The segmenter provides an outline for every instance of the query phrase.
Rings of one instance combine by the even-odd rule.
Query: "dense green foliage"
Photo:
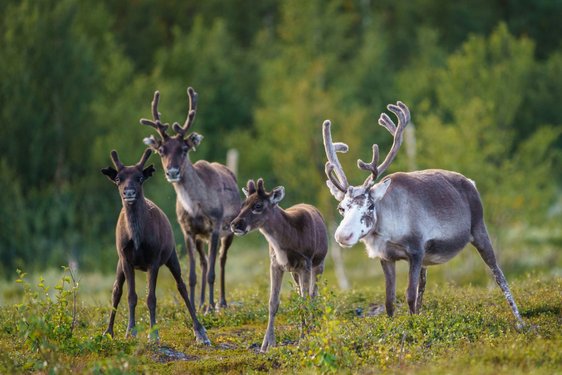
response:
[[[285,206],[302,200],[318,205],[331,222],[335,205],[324,185],[321,122],[330,117],[336,138],[351,145],[351,153],[342,160],[351,182],[363,181],[364,175],[354,165],[356,158],[368,159],[374,141],[386,151],[391,139],[375,122],[387,103],[403,100],[411,107],[417,136],[417,158],[409,163],[404,149],[390,170],[405,170],[411,167],[455,169],[475,180],[481,190],[491,231],[500,245],[512,249],[514,258],[525,245],[531,227],[549,234],[532,237],[559,247],[560,234],[550,231],[560,219],[560,159],[562,123],[558,109],[562,91],[562,44],[558,16],[562,11],[561,1],[456,1],[421,0],[404,2],[351,0],[181,1],[6,0],[0,6],[0,70],[3,74],[0,86],[0,136],[3,152],[0,158],[1,217],[0,228],[0,273],[13,279],[16,267],[34,270],[77,260],[83,268],[108,271],[114,268],[113,229],[120,203],[115,190],[98,171],[109,163],[109,150],[116,148],[127,165],[138,160],[143,150],[142,138],[154,132],[137,121],[149,116],[152,93],[161,90],[160,112],[166,122],[183,121],[187,110],[185,88],[191,84],[201,95],[195,129],[206,137],[192,158],[224,162],[227,148],[240,149],[239,186],[249,178],[264,177],[268,186],[283,184],[287,191]],[[146,184],[147,194],[173,218],[175,194],[160,172]],[[513,229],[520,235],[508,242]],[[160,168],[157,156],[151,159]]]

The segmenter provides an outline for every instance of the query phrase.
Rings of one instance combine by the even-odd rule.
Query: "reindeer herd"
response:
[[[175,135],[168,134],[169,123],[162,123],[158,107],[160,95],[156,90],[151,104],[152,120],[141,118],[140,123],[154,128],[158,132],[159,140],[152,135],[143,139],[147,147],[137,165],[125,166],[114,149],[110,155],[115,168],[107,167],[100,171],[117,186],[123,206],[117,220],[115,240],[118,258],[109,323],[105,333],[113,337],[114,320],[125,280],[128,287],[129,320],[125,336],[136,336],[135,317],[136,297],[134,270],[147,271],[148,292],[146,301],[150,316],[150,340],[159,341],[156,325],[156,282],[160,267],[165,264],[174,277],[179,292],[191,317],[196,341],[210,346],[205,329],[198,320],[195,307],[196,265],[196,251],[199,255],[201,274],[199,308],[208,313],[217,308],[226,308],[225,271],[228,250],[235,236],[242,236],[253,230],[259,230],[269,243],[270,275],[269,319],[261,348],[262,353],[275,345],[274,319],[279,306],[281,284],[284,272],[290,272],[302,298],[314,298],[317,294],[316,277],[322,273],[328,249],[328,232],[321,214],[314,206],[302,203],[283,210],[279,204],[285,196],[284,186],[279,186],[268,192],[262,179],[248,181],[243,191],[246,199],[241,201],[236,176],[224,165],[203,160],[192,163],[188,154],[201,144],[203,136],[190,130],[195,118],[197,107],[197,94],[191,87],[187,89],[189,109],[183,126],[176,122],[171,125]],[[447,262],[462,250],[469,242],[476,248],[500,287],[517,321],[517,327],[522,328],[524,324],[503,273],[497,263],[483,217],[483,208],[475,183],[459,173],[437,169],[393,173],[377,182],[395,158],[401,145],[404,130],[410,121],[409,108],[400,101],[387,107],[398,119],[397,125],[383,112],[378,122],[393,135],[393,145],[380,166],[378,145],[373,144],[373,157],[370,164],[358,159],[357,167],[370,173],[361,185],[351,186],[336,155],[348,151],[349,147],[344,143],[332,141],[330,120],[324,121],[322,133],[327,160],[325,169],[327,187],[337,201],[342,219],[333,237],[342,247],[351,247],[360,241],[364,243],[370,258],[379,258],[386,281],[386,313],[393,317],[396,292],[395,262],[402,259],[410,263],[406,298],[411,314],[418,314],[422,304],[428,266]],[[144,196],[142,184],[156,172],[153,166],[144,167],[153,150],[159,154],[166,179],[176,191],[176,216],[183,233],[189,259],[189,295],[182,277],[170,221],[160,208]],[[220,263],[220,297],[217,305],[214,298],[215,265],[218,255]]]

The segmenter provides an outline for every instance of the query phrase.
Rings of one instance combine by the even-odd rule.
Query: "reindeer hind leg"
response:
[[[517,306],[512,295],[506,279],[502,271],[497,263],[496,257],[488,233],[484,224],[482,224],[477,226],[473,232],[473,239],[472,243],[475,247],[486,264],[491,270],[496,282],[501,289],[517,321],[517,328],[524,328],[525,324],[520,314]]]

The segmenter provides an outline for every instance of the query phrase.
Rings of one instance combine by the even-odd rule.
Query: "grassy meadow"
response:
[[[342,252],[350,288],[342,291],[338,286],[331,257],[320,285],[321,296],[314,302],[304,302],[297,297],[289,275],[285,275],[280,307],[276,322],[277,346],[265,354],[258,354],[267,321],[269,280],[267,246],[256,233],[245,240],[236,241],[230,253],[227,272],[227,309],[200,316],[212,343],[210,347],[197,344],[190,326],[190,320],[176,290],[171,274],[166,270],[160,271],[157,290],[157,318],[161,341],[158,345],[148,341],[148,311],[145,304],[145,275],[137,271],[137,323],[140,335],[135,339],[124,339],[127,317],[126,288],[118,310],[114,340],[102,335],[109,316],[113,276],[64,270],[20,276],[17,281],[3,283],[0,288],[2,301],[0,312],[0,373],[153,373],[174,374],[197,373],[291,373],[298,372],[447,374],[451,373],[478,374],[558,373],[562,367],[562,285],[559,256],[553,254],[543,270],[534,271],[530,268],[523,272],[511,258],[500,256],[514,295],[528,328],[520,333],[515,328],[515,321],[500,289],[496,286],[475,250],[470,246],[448,264],[430,268],[423,310],[419,316],[409,316],[404,294],[407,276],[407,263],[401,262],[398,267],[397,312],[392,320],[383,313],[384,281],[378,262],[367,258],[361,245]],[[185,274],[186,259],[181,259]]]

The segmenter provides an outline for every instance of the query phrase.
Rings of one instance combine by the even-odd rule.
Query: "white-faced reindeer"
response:
[[[158,331],[153,328],[156,323],[156,299],[155,290],[159,268],[165,264],[171,272],[176,282],[178,290],[182,297],[193,321],[193,328],[197,341],[209,345],[210,343],[205,330],[196,317],[195,310],[188,297],[187,288],[181,277],[181,268],[177,257],[172,229],[168,219],[158,206],[144,197],[143,184],[155,171],[153,165],[143,168],[151,153],[147,148],[138,164],[131,166],[124,166],[114,149],[111,153],[111,157],[116,169],[108,167],[100,171],[117,185],[123,205],[116,227],[116,246],[119,259],[112,294],[112,309],[107,330],[105,332],[113,337],[113,330],[116,311],[122,295],[122,288],[126,279],[128,286],[129,320],[126,335],[136,336],[135,321],[135,309],[137,302],[137,295],[135,289],[135,268],[147,272],[148,289],[147,304],[149,309],[151,332],[149,338],[159,341]]]
[[[144,139],[144,143],[158,152],[168,181],[173,185],[177,195],[176,208],[177,218],[183,233],[189,257],[190,267],[189,279],[190,295],[193,301],[195,291],[196,279],[195,258],[194,247],[199,254],[202,273],[200,307],[205,304],[205,282],[209,283],[209,300],[208,311],[212,311],[215,307],[214,297],[215,265],[220,240],[220,307],[226,307],[225,286],[225,267],[228,250],[232,242],[233,235],[229,228],[230,221],[239,213],[241,202],[235,175],[226,167],[218,163],[212,163],[202,160],[192,164],[189,158],[189,152],[196,149],[204,137],[194,132],[190,134],[187,133],[195,118],[197,101],[197,94],[190,86],[187,90],[189,101],[189,109],[187,119],[182,127],[176,122],[173,126],[176,136],[167,135],[168,124],[162,124],[158,110],[159,92],[155,92],[152,104],[152,112],[153,120],[141,119],[141,124],[152,126],[157,130],[160,136],[159,141],[152,136]],[[209,261],[203,248],[205,242],[209,242]]]
[[[262,353],[275,344],[274,325],[274,318],[279,306],[279,295],[284,272],[291,272],[293,278],[299,289],[299,294],[303,297],[308,296],[313,297],[317,294],[316,277],[323,272],[328,243],[326,226],[320,213],[315,207],[307,204],[297,204],[285,210],[278,206],[279,202],[284,198],[284,188],[280,186],[275,188],[270,192],[265,191],[263,180],[260,178],[257,183],[257,190],[253,180],[249,180],[246,187],[243,191],[247,197],[238,216],[232,221],[231,228],[236,235],[241,236],[252,230],[258,229],[265,237],[269,243],[270,267],[270,276],[271,280],[269,304],[269,317],[268,324],[261,348]]]
[[[447,262],[465,247],[468,242],[472,243],[492,272],[497,283],[503,292],[520,327],[524,325],[503,273],[498,265],[484,221],[482,203],[474,182],[458,173],[437,169],[391,174],[378,183],[374,182],[385,171],[394,159],[401,144],[403,131],[410,119],[410,114],[406,105],[398,101],[397,105],[389,105],[388,109],[396,115],[399,121],[397,127],[387,114],[382,113],[378,123],[387,129],[394,137],[393,145],[385,160],[377,166],[379,156],[377,144],[373,145],[373,159],[369,164],[358,159],[358,167],[371,173],[361,186],[350,186],[339,161],[336,152],[348,152],[348,146],[343,143],[332,143],[330,121],[326,120],[323,125],[323,136],[325,149],[328,160],[326,164],[327,184],[333,196],[340,202],[338,208],[343,218],[335,233],[335,239],[342,247],[349,247],[361,241],[366,245],[368,257],[380,259],[386,282],[386,312],[391,317],[394,312],[395,290],[395,260],[405,260],[409,262],[409,280],[406,292],[410,313],[419,313],[425,287],[427,266]]]

